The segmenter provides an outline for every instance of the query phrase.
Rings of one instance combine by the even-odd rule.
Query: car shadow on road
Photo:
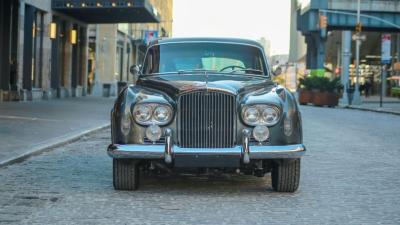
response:
[[[205,175],[187,174],[173,174],[169,175],[163,174],[164,175],[154,174],[143,174],[141,177],[140,191],[177,191],[183,193],[201,194],[206,192],[221,193],[232,193],[237,192],[244,193],[273,192],[269,174],[262,178],[238,174],[209,174]]]

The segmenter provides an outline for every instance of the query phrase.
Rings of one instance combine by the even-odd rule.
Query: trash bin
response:
[[[119,82],[117,83],[118,89],[118,94],[123,90],[126,85],[127,87],[127,82]]]
[[[111,84],[103,84],[103,97],[110,97],[111,88]]]

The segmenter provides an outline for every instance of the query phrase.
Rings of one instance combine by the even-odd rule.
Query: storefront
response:
[[[68,20],[57,14],[55,14],[52,19],[52,23],[56,30],[55,35],[56,36],[50,37],[52,49],[51,54],[52,54],[51,75],[51,88],[53,97],[78,97],[86,94],[85,90],[86,86],[87,54],[88,56],[87,47],[87,26],[83,22],[72,20]]]
[[[131,37],[125,37],[114,40],[117,45],[112,48],[102,45],[104,40],[93,40],[98,43],[89,45],[88,24],[136,23],[147,22],[156,23],[160,21],[159,13],[148,0],[127,0],[123,1],[89,0],[82,1],[74,0],[0,0],[0,101],[20,100],[24,101],[70,97],[77,97],[88,94],[88,90],[99,77],[95,69],[96,63],[94,54],[100,41],[101,53],[105,55],[103,62],[113,61],[112,69],[116,70],[110,76],[117,77],[117,81],[129,81],[129,67],[133,62],[134,58],[132,54],[134,47]],[[110,61],[108,51],[113,51],[115,56]],[[102,66],[108,69],[108,64]]]

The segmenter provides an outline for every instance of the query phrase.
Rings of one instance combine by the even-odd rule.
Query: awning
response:
[[[394,76],[387,78],[387,80],[395,80],[400,81],[400,76]]]
[[[132,0],[120,1],[98,0],[52,0],[52,9],[86,23],[96,24],[113,23],[158,23],[160,19],[158,12],[147,0]]]

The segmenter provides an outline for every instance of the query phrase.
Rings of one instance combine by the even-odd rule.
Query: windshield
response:
[[[200,71],[210,71],[222,73],[241,74],[254,74],[261,75],[268,74],[265,63],[262,51],[259,48],[251,46],[236,44],[214,43],[169,43],[171,44],[155,45],[149,49],[144,63],[143,70],[143,74],[174,73],[172,72],[181,73]]]

